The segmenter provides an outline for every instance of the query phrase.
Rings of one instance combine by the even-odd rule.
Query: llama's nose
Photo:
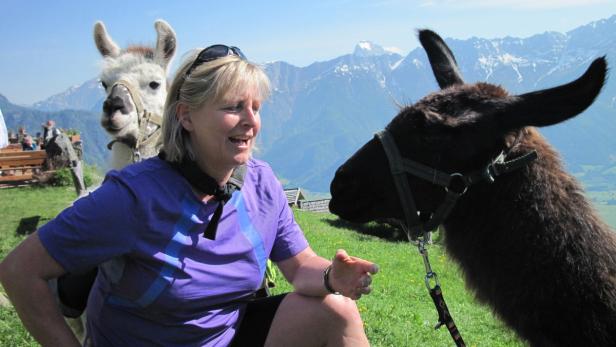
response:
[[[106,115],[113,118],[117,111],[121,112],[123,114],[127,114],[133,111],[132,103],[130,101],[130,95],[127,89],[123,86],[119,85],[115,85],[106,99],[103,104],[103,110]]]
[[[336,172],[333,180],[330,185],[330,192],[332,196],[340,197],[345,196],[349,193],[354,191],[360,188],[358,180],[347,174],[348,169],[347,171],[343,164]]]

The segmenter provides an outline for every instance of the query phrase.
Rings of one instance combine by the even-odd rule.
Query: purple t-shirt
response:
[[[218,203],[203,203],[196,197],[187,181],[167,163],[157,158],[151,158],[119,171],[111,171],[100,188],[75,203],[37,231],[42,243],[52,257],[68,272],[76,273],[90,269],[104,262],[90,295],[87,310],[88,338],[97,346],[225,346],[232,340],[245,304],[218,305],[247,295],[260,287],[268,258],[276,262],[290,258],[309,246],[288,205],[283,189],[268,165],[255,159],[249,160],[243,187],[226,203],[218,227],[215,241],[201,236]]]

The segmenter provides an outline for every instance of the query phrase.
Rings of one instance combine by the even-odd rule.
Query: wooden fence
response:
[[[299,203],[299,209],[304,210],[316,212],[329,212],[329,203],[330,199],[320,199],[318,200],[313,200],[309,201],[305,200],[300,200]]]

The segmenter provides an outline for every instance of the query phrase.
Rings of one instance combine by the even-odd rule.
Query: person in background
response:
[[[163,118],[163,150],[160,155],[109,173],[101,187],[79,200],[20,244],[0,264],[0,279],[25,326],[41,345],[77,346],[78,342],[64,321],[46,281],[67,273],[81,273],[100,265],[87,305],[87,346],[369,346],[355,299],[370,293],[372,276],[379,269],[374,263],[348,255],[344,250],[338,250],[330,260],[319,256],[312,250],[294,218],[281,185],[268,164],[252,157],[252,150],[261,127],[260,110],[269,93],[269,80],[262,68],[248,61],[238,47],[215,45],[202,50],[181,65],[171,85]],[[254,294],[261,286],[268,258],[275,262],[282,273],[295,289],[292,293],[256,299]]]
[[[18,143],[23,143],[26,136],[28,135],[26,130],[25,126],[21,126],[18,128],[17,139]]]
[[[22,143],[22,150],[26,151],[30,151],[37,150],[37,146],[33,139],[31,135],[25,135],[24,139]]]
[[[43,144],[41,132],[37,132],[35,138],[35,142],[38,147],[43,148]]]
[[[16,134],[11,130],[9,130],[8,133],[8,138],[9,144],[19,144],[19,142]]]
[[[44,144],[40,147],[44,148],[47,143],[54,137],[58,135],[61,131],[55,127],[55,121],[51,120],[47,120],[45,123],[41,124],[41,125],[43,129],[43,136],[42,134],[43,139],[42,144]]]

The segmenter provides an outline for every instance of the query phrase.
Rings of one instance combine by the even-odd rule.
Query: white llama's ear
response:
[[[97,47],[99,51],[103,57],[117,57],[120,53],[120,49],[113,41],[107,33],[106,29],[102,21],[96,21],[94,28],[94,40]]]
[[[172,28],[166,21],[160,19],[155,22],[155,28],[158,34],[156,48],[154,56],[155,60],[162,66],[166,68],[175,55],[177,45],[176,42],[176,35]]]

